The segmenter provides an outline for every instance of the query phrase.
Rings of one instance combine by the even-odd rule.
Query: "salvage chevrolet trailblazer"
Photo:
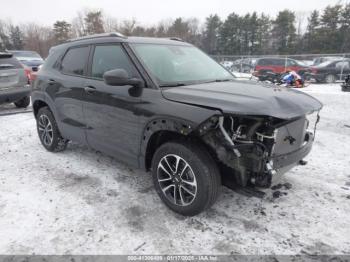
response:
[[[269,187],[273,178],[295,166],[310,152],[322,104],[314,98],[301,92],[272,85],[236,81],[229,72],[197,48],[176,38],[165,39],[134,37],[125,37],[117,33],[110,33],[85,37],[68,41],[51,49],[49,56],[33,81],[32,99],[38,134],[42,144],[48,151],[57,152],[65,149],[68,141],[76,141],[112,156],[132,166],[151,171],[155,188],[159,196],[169,208],[178,213],[189,216],[195,215],[210,207],[216,200],[222,184],[234,182],[237,186]]]

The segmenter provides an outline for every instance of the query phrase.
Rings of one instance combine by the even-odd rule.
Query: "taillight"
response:
[[[37,73],[36,72],[32,72],[31,75],[31,80],[32,84],[36,79],[37,77]]]
[[[29,85],[31,83],[32,77],[32,73],[30,69],[25,68],[25,73],[27,77],[28,83]]]

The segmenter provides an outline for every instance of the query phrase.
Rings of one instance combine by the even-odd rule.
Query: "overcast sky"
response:
[[[229,13],[234,12],[241,14],[254,11],[266,13],[270,15],[274,15],[279,11],[287,8],[294,11],[307,13],[315,9],[321,9],[328,5],[340,2],[345,2],[348,0],[247,0],[146,0],[35,0],[31,1],[15,0],[0,0],[0,19],[9,19],[14,23],[23,23],[31,21],[39,23],[43,25],[51,25],[57,20],[65,20],[69,21],[76,16],[77,12],[85,8],[96,9],[102,9],[106,15],[112,16],[118,19],[136,18],[139,23],[150,25],[154,24],[163,19],[181,17],[197,17],[203,22],[206,16],[213,13],[218,13],[222,18],[226,17]]]

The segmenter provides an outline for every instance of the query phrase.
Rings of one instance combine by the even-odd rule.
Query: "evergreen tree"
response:
[[[218,42],[219,30],[222,23],[218,15],[216,13],[215,15],[211,15],[208,17],[206,19],[204,34],[203,41],[203,45],[206,52],[210,54],[217,54],[218,50]]]
[[[18,26],[11,26],[10,29],[10,40],[12,43],[13,49],[18,50],[22,50],[24,46],[23,39],[24,37],[22,32]]]
[[[182,18],[176,18],[172,25],[169,27],[168,32],[171,36],[176,37],[178,37],[186,41],[189,39],[189,34],[190,30],[188,22],[183,20]]]
[[[318,52],[320,48],[319,41],[320,18],[320,17],[318,10],[314,10],[308,19],[308,23],[307,30],[304,37],[305,43],[306,51],[311,52]]]
[[[224,22],[221,28],[220,29],[219,38],[219,42],[220,50],[222,54],[233,55],[242,53],[241,52],[241,46],[242,38],[240,32],[241,34],[241,19],[239,15],[235,13],[231,13]]]
[[[321,27],[319,31],[319,42],[321,45],[320,52],[331,53],[339,52],[340,47],[341,37],[339,30],[340,26],[342,6],[340,5],[333,6],[327,6],[323,12],[321,19]]]
[[[3,22],[0,19],[0,51],[7,49],[13,49],[13,48],[12,44],[8,35],[8,25]]]
[[[271,31],[272,23],[271,19],[267,16],[263,14],[260,14],[262,15],[258,18],[257,37],[257,44],[255,54],[261,54],[259,55],[265,54],[269,54],[271,51]]]
[[[91,11],[87,13],[84,19],[86,31],[87,34],[95,34],[104,33],[103,19],[102,12],[100,11]]]
[[[71,24],[70,24],[65,21],[56,21],[53,26],[54,35],[57,42],[60,43],[64,42],[65,41],[70,38],[71,32]]]
[[[249,54],[258,54],[259,52],[258,34],[259,30],[259,20],[258,16],[256,12],[253,12],[251,16],[250,15],[249,28],[250,33],[249,40],[249,45],[248,43],[249,49]]]
[[[350,52],[350,3],[349,3],[344,6],[341,14],[341,18],[340,23],[341,23],[340,30],[340,39],[341,47],[339,51],[344,52]]]
[[[279,12],[276,19],[273,21],[273,25],[272,34],[274,43],[273,44],[276,51],[280,54],[284,54],[293,53],[294,51],[296,37],[295,18],[295,14],[289,10],[285,10]]]

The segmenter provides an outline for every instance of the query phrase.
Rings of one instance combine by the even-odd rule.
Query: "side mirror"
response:
[[[112,86],[119,86],[130,85],[136,87],[141,87],[145,86],[143,80],[136,78],[130,78],[128,73],[126,70],[122,69],[113,69],[115,70],[111,70],[104,73],[103,78],[105,83]]]

